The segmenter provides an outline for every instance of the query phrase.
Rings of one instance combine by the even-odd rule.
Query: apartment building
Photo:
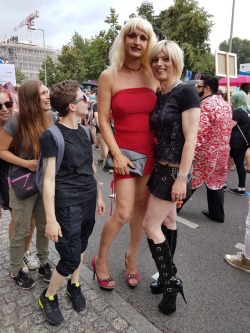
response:
[[[41,46],[26,43],[22,43],[18,42],[18,37],[12,37],[4,42],[0,42],[0,56],[3,60],[7,60],[8,63],[13,64],[21,69],[21,70],[27,79],[38,79],[38,74],[45,57],[46,56],[50,56],[55,63],[57,61],[57,57],[60,52],[59,50],[56,50],[51,47],[46,47],[44,56],[44,48]]]

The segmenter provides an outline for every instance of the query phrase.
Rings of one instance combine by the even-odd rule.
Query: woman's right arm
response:
[[[13,140],[13,137],[8,134],[4,129],[0,129],[0,158],[12,164],[14,164],[28,169],[34,172],[36,171],[38,162],[37,160],[26,160],[19,157],[15,155],[11,152],[9,150],[11,144]]]
[[[100,77],[98,91],[98,116],[101,132],[104,139],[109,148],[114,160],[114,171],[122,175],[129,175],[129,171],[127,165],[129,164],[132,168],[133,165],[121,152],[118,146],[114,137],[110,123],[111,102],[112,96],[112,84],[113,78],[109,70],[105,70]]]

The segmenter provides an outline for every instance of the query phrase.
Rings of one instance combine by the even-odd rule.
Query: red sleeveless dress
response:
[[[142,88],[132,88],[121,90],[114,94],[111,101],[112,115],[114,120],[115,134],[115,138],[117,143],[120,148],[124,148],[136,151],[147,155],[147,159],[144,171],[144,175],[151,174],[155,164],[154,151],[155,144],[154,137],[154,132],[150,127],[149,121],[150,115],[156,104],[157,98],[155,92],[149,88],[140,87]],[[114,173],[114,181],[121,179],[136,177],[132,175],[124,176]]]

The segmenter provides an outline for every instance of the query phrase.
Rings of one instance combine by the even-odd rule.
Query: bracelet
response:
[[[178,177],[185,181],[186,183],[188,180],[188,176],[179,172],[177,173],[177,177]]]

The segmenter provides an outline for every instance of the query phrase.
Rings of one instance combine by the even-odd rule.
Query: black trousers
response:
[[[221,222],[224,222],[224,216],[225,218],[224,211],[224,189],[213,190],[209,189],[206,185],[207,189],[207,197],[208,209],[209,213],[212,218]]]
[[[247,148],[247,147],[243,148],[231,148],[230,151],[230,155],[233,159],[235,164],[239,180],[238,187],[243,188],[245,188],[246,174],[246,172],[244,164],[245,155]]]
[[[223,222],[225,217],[224,210],[224,189],[213,190],[209,189],[206,185],[207,193],[207,197],[208,209],[210,216],[215,220],[219,220],[217,221]],[[183,202],[181,209],[186,202],[187,202],[196,190],[197,189],[192,189],[192,194],[184,199]],[[179,210],[176,211],[180,211],[180,208]]]

